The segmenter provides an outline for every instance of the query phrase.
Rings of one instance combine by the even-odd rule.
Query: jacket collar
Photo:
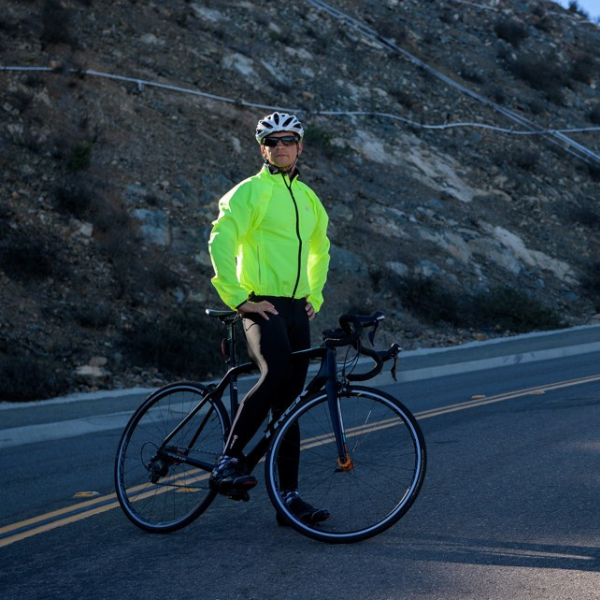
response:
[[[277,175],[281,174],[288,175],[290,182],[299,177],[300,173],[297,167],[295,167],[292,174],[290,175],[286,172],[282,171],[267,161],[264,162],[264,167],[268,170],[271,175]]]

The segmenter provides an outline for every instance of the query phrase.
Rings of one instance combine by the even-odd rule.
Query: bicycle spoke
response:
[[[169,531],[182,527],[202,512],[215,497],[208,485],[209,469],[223,449],[225,432],[228,427],[228,418],[221,403],[206,397],[206,388],[198,384],[183,383],[164,387],[149,397],[133,416],[124,433],[120,443],[115,466],[115,480],[118,498],[127,517],[138,526],[149,531]],[[186,457],[196,461],[196,466],[186,462]],[[197,465],[203,463],[207,465],[206,470],[200,469]],[[180,454],[183,460],[173,456]]]
[[[414,418],[402,404],[387,394],[366,388],[353,388],[339,399],[352,466],[348,471],[338,467],[336,447],[326,394],[322,393],[305,400],[288,417],[277,434],[267,459],[267,481],[271,499],[279,510],[285,511],[279,493],[278,457],[286,430],[295,422],[299,425],[301,433],[301,452],[299,472],[299,490],[303,500],[318,508],[326,508],[332,516],[317,525],[308,525],[290,516],[293,524],[300,532],[320,540],[332,542],[358,541],[379,533],[400,519],[414,501],[420,488],[425,468],[425,450],[422,435]]]

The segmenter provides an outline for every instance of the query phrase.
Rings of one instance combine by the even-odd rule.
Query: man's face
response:
[[[295,162],[302,151],[303,145],[293,134],[282,132],[277,132],[267,137],[260,146],[263,158],[278,168],[284,170],[290,168]],[[265,145],[264,142],[268,140],[276,140],[282,139],[291,145],[285,145],[282,141],[278,141],[276,146]],[[295,137],[296,141],[290,144]]]

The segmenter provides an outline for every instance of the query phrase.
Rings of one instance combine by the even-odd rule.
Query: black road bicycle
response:
[[[396,343],[383,352],[363,345],[361,334],[368,327],[371,345],[383,313],[370,316],[342,315],[339,330],[325,331],[322,345],[293,354],[320,360],[320,368],[299,397],[278,420],[269,420],[262,436],[245,457],[249,474],[264,457],[266,486],[280,522],[289,524],[301,534],[329,543],[357,542],[381,533],[397,522],[413,504],[422,486],[426,467],[426,449],[423,434],[414,416],[402,403],[386,392],[351,383],[370,379],[380,372],[385,362],[392,359],[394,379],[399,348]],[[238,406],[238,376],[256,371],[254,363],[236,364],[236,323],[241,317],[234,311],[206,310],[207,315],[221,320],[227,328],[227,338],[223,340],[222,350],[227,359],[228,371],[218,383],[179,382],[168,385],[152,393],[133,414],[119,442],[115,464],[115,483],[118,500],[127,517],[138,527],[151,532],[170,532],[186,526],[206,510],[217,494],[208,486],[209,474],[222,450]],[[299,472],[299,490],[303,499],[315,506],[327,509],[332,516],[317,524],[306,524],[287,509],[281,497],[277,465],[287,430],[297,423],[301,433],[301,454]],[[365,373],[361,356],[368,356],[375,364]],[[229,413],[221,399],[228,389],[231,407]],[[338,362],[338,349],[346,347],[344,359]]]

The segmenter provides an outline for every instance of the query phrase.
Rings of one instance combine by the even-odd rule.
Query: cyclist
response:
[[[215,220],[208,245],[215,273],[212,282],[223,302],[240,313],[250,356],[260,369],[260,379],[241,402],[223,452],[215,464],[209,481],[212,488],[235,499],[248,499],[247,491],[256,485],[257,480],[245,472],[243,449],[257,431],[270,410],[278,418],[303,390],[309,361],[293,360],[290,353],[310,347],[309,323],[321,307],[329,263],[328,217],[317,195],[299,179],[297,161],[303,150],[304,128],[295,115],[275,112],[258,121],[255,136],[265,163],[259,173],[239,183],[219,200],[219,217]],[[297,427],[287,435],[285,455],[278,464],[283,501],[301,519],[314,524],[329,517],[328,510],[315,508],[302,500],[298,492],[298,469],[300,450],[300,434]]]

